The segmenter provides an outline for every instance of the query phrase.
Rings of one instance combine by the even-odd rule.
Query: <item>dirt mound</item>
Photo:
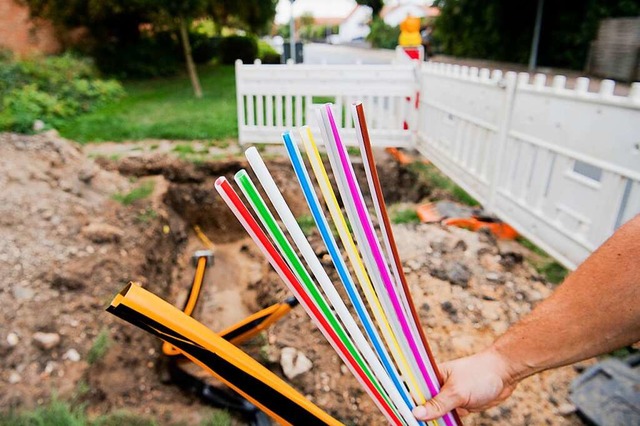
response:
[[[3,409],[29,407],[46,402],[53,392],[63,399],[73,398],[87,402],[91,412],[103,412],[119,408],[144,409],[139,403],[153,394],[141,391],[161,386],[154,371],[147,364],[154,359],[147,353],[157,347],[157,342],[106,314],[103,309],[128,280],[137,280],[164,297],[169,289],[174,262],[185,237],[184,226],[178,215],[163,207],[162,198],[163,178],[154,178],[156,192],[146,199],[125,206],[113,200],[112,195],[126,193],[140,184],[118,174],[104,170],[86,157],[72,144],[49,133],[35,136],[0,134],[0,183],[4,200],[0,205],[0,273],[3,278],[0,313],[3,363],[0,377],[8,384],[0,395],[0,405]],[[113,342],[103,359],[97,343],[109,341]],[[42,344],[39,333],[48,333],[50,344]],[[154,211],[153,219],[144,215],[146,211]]]

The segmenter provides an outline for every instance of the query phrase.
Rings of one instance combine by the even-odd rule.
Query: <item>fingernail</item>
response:
[[[423,406],[416,406],[412,411],[413,415],[418,419],[422,419],[426,418],[427,414],[428,414],[427,409]]]

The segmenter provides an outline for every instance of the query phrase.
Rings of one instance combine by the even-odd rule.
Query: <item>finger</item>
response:
[[[454,392],[449,389],[452,389],[446,386],[442,388],[441,392],[431,399],[426,402],[425,405],[414,408],[413,413],[418,420],[431,420],[439,418],[461,405],[461,398]]]

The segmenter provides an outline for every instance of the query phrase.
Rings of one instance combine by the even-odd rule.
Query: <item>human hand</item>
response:
[[[492,349],[488,349],[482,352],[466,357],[444,363],[440,367],[444,381],[441,391],[424,405],[416,407],[413,411],[415,417],[419,420],[431,420],[436,419],[457,408],[460,415],[465,415],[471,412],[482,411],[496,405],[509,397],[517,385],[517,381],[511,378],[509,365],[506,359],[496,351]]]

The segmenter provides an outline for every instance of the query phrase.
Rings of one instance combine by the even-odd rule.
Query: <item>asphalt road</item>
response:
[[[389,64],[394,58],[396,53],[392,50],[382,49],[373,49],[366,47],[322,44],[310,43],[304,45],[303,57],[305,64],[353,64],[357,63],[366,64]]]

